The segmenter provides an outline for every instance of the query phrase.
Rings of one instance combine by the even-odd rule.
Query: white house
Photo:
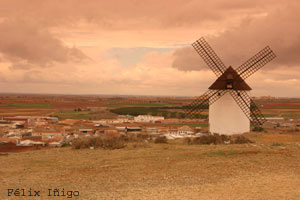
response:
[[[164,120],[164,117],[163,116],[159,116],[143,115],[139,115],[136,117],[134,117],[134,121],[137,122],[143,122],[150,123],[148,122],[154,123],[156,121],[160,120]]]

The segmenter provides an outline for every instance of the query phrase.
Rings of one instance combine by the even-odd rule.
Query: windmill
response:
[[[185,112],[188,117],[192,117],[196,114],[199,114],[209,106],[209,128],[211,133],[215,133],[231,135],[250,131],[250,123],[255,126],[261,126],[266,120],[265,118],[257,106],[250,98],[247,92],[251,90],[251,89],[245,81],[246,79],[269,62],[276,57],[273,51],[267,46],[239,67],[234,69],[230,66],[227,68],[221,60],[206,41],[204,38],[201,38],[192,44],[192,45],[197,52],[216,75],[217,79],[209,88],[209,90],[192,102],[192,103],[185,107]]]

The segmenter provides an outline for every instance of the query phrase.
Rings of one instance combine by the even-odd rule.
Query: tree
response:
[[[179,118],[182,119],[186,117],[187,116],[183,113],[179,113]]]

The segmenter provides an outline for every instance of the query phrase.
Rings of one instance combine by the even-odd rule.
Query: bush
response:
[[[190,138],[184,138],[184,143],[187,144],[192,144],[192,139]]]
[[[154,141],[154,143],[167,143],[167,138],[164,136],[161,136],[157,137]]]
[[[282,144],[280,143],[274,142],[276,143],[272,143],[271,146],[282,146]]]
[[[74,149],[91,148],[89,147],[108,149],[117,149],[124,148],[126,143],[146,143],[149,141],[151,141],[153,136],[146,134],[129,134],[127,135],[114,136],[108,135],[103,135],[95,137],[85,137],[79,138],[72,140],[72,148]],[[145,145],[139,145],[135,144],[136,147],[143,146]]]
[[[184,143],[191,144],[230,144],[239,144],[250,143],[254,143],[251,140],[241,135],[237,136],[231,136],[215,134],[210,134],[212,135],[205,135],[191,139],[192,138],[187,138]]]
[[[252,131],[256,132],[260,132],[264,131],[264,128],[262,127],[257,126],[253,128]]]
[[[190,144],[220,144],[231,143],[231,138],[230,136],[215,134],[211,134],[213,135],[205,135],[198,137],[195,138],[191,140]]]
[[[235,138],[234,139],[233,143],[236,144],[240,144],[251,143],[255,143],[253,141],[241,135],[242,136],[238,136]]]
[[[71,146],[67,143],[63,143],[61,147],[66,147]]]
[[[191,141],[191,144],[215,144],[216,138],[215,139],[214,135],[205,135],[203,136],[202,136],[195,138]]]
[[[143,133],[141,134],[129,133],[126,135],[122,135],[120,136],[122,140],[124,140],[126,142],[145,142],[152,141],[152,137],[154,136],[147,134]]]
[[[120,137],[113,137],[105,135],[103,136],[95,137],[79,138],[72,141],[72,148],[74,149],[91,148],[89,147],[108,149],[118,149],[123,148],[125,147],[125,143],[123,139]]]

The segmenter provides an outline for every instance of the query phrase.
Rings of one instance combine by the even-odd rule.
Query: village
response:
[[[156,136],[164,136],[170,140],[179,138],[194,137],[198,137],[202,135],[209,134],[208,127],[208,119],[182,119],[174,118],[166,119],[162,116],[140,115],[136,116],[126,115],[118,115],[118,117],[113,119],[90,120],[84,119],[60,119],[56,117],[42,116],[15,116],[3,117],[0,121],[0,152],[20,152],[33,149],[39,147],[43,148],[60,147],[71,144],[73,139],[85,137],[95,137],[103,135],[114,136],[133,134],[146,134]],[[267,122],[261,127],[252,127],[252,131],[260,131],[276,133],[294,132],[298,132],[300,127],[300,119],[290,119],[278,117],[269,117]]]
[[[196,119],[165,119],[161,116],[140,115],[135,117],[131,116],[120,116],[115,119],[106,119],[94,121],[79,119],[69,119],[59,120],[55,117],[39,116],[25,116],[3,117],[0,123],[0,144],[4,149],[6,144],[18,146],[46,146],[59,147],[65,144],[69,144],[74,138],[99,136],[104,134],[113,136],[131,133],[136,134],[146,133],[156,135],[165,135],[169,139],[195,136],[203,131],[203,127],[191,127],[187,125],[180,126],[180,124],[207,124],[207,121]],[[168,126],[168,124],[177,125],[179,126]]]

